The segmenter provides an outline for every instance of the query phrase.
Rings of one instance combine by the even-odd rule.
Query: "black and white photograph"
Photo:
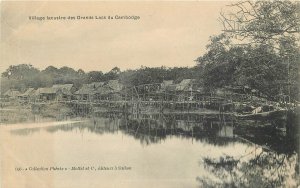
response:
[[[0,1],[0,30],[0,188],[198,188],[300,188],[300,129],[299,69],[300,61],[300,1],[287,0],[195,1]]]

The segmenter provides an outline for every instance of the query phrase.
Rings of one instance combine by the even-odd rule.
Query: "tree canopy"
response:
[[[137,85],[153,83],[159,83],[165,80],[172,80],[179,82],[184,79],[191,78],[196,78],[198,74],[198,67],[191,68],[185,67],[176,67],[172,68],[160,67],[156,67],[152,68],[148,67],[141,67],[140,69],[132,70],[121,71],[118,67],[115,67],[111,70],[104,74],[102,71],[96,71],[85,72],[81,69],[77,70],[77,71],[69,67],[57,68],[53,66],[50,66],[41,71],[35,68],[31,65],[22,65],[18,65],[10,66],[6,71],[2,73],[2,90],[4,91],[10,88],[21,90],[25,90],[30,87],[36,88],[41,87],[49,87],[55,84],[64,84],[73,83],[78,89],[83,84],[95,82],[104,82],[110,80],[118,80],[127,87],[131,87]]]
[[[207,52],[203,55],[197,58],[198,65],[204,67],[204,70],[201,78],[205,87],[211,87],[216,88],[228,85],[234,86],[239,85],[249,86],[272,99],[278,95],[284,94],[290,96],[295,99],[298,97],[299,87],[299,61],[300,57],[299,40],[299,27],[300,23],[299,10],[299,2],[281,1],[242,1],[229,5],[229,11],[225,12],[221,12],[220,20],[223,25],[223,32],[216,36],[210,37],[210,42],[207,46]]]

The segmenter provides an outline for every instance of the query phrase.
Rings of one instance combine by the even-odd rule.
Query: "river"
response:
[[[20,122],[11,124],[7,123],[2,124],[0,130],[1,135],[0,139],[1,145],[3,188],[13,184],[17,187],[57,187],[61,188],[96,187],[179,187],[297,187],[297,155],[292,147],[287,147],[287,142],[277,143],[267,135],[263,139],[260,133],[258,140],[253,131],[247,129],[247,134],[229,121],[206,120],[202,118],[192,118],[180,116],[154,116],[145,120],[133,119],[129,120],[118,116],[104,116],[79,118],[61,121],[37,118],[25,123]],[[277,137],[284,140],[286,136],[279,132]]]

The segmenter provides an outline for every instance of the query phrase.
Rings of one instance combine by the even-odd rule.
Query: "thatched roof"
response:
[[[106,83],[102,82],[93,82],[89,84],[86,84],[90,86],[90,87],[97,88],[102,86]]]
[[[192,87],[193,83],[195,80],[196,79],[183,79],[178,85],[177,83],[176,90],[180,91],[187,90]]]
[[[73,84],[56,84],[51,87],[55,90],[55,93],[59,92],[63,92],[62,93],[67,95],[71,95],[72,93]]]
[[[89,86],[89,84],[83,84],[83,85],[79,90],[74,93],[80,95],[88,94],[92,94],[94,90],[94,88]]]
[[[123,85],[117,80],[109,80],[106,85],[110,87],[113,91],[117,92],[122,90],[123,89]]]
[[[4,93],[4,96],[12,97],[16,97],[21,94],[20,93],[20,92],[16,90],[10,89]]]
[[[81,88],[79,90],[75,92],[75,94],[82,95],[95,94],[95,93],[100,86],[101,88],[104,84],[104,82],[93,82],[89,84],[83,84]]]
[[[34,95],[35,91],[35,89],[33,88],[28,88],[24,93],[19,95],[20,96],[29,96]]]
[[[167,89],[168,86],[172,85],[174,81],[172,80],[163,80],[163,82],[161,84],[161,88],[163,89]]]
[[[107,94],[120,91],[122,90],[123,86],[124,85],[120,84],[118,80],[110,80],[106,83],[102,82],[93,82],[89,84],[83,84],[83,85],[79,90],[75,92],[75,94],[80,95],[90,95],[99,94],[104,95],[102,94]]]
[[[60,89],[67,90],[71,91],[71,90],[73,86],[73,84],[56,84],[51,87],[57,90]]]
[[[44,94],[55,94],[56,92],[57,91],[53,88],[39,88],[35,91],[35,95]]]
[[[117,90],[112,89],[110,86],[106,85],[102,86],[104,87],[99,87],[95,90],[94,94],[98,94],[103,95],[112,93],[116,91]]]
[[[172,80],[163,80],[162,84],[165,86],[173,84],[175,82]]]

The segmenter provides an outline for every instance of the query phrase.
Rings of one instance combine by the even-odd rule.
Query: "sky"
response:
[[[76,1],[56,2],[38,1],[27,2],[19,1],[13,2],[1,1],[1,55],[0,72],[5,71],[10,65],[25,64],[30,64],[41,70],[51,65],[56,67],[69,66],[76,70],[81,69],[85,71],[101,71],[106,72],[117,66],[122,70],[135,69],[142,66],[155,67],[179,67],[186,66],[190,67],[196,64],[194,60],[205,53],[206,46],[209,42],[209,36],[221,33],[222,25],[218,20],[220,11],[231,2],[225,1],[167,2],[102,2],[96,1],[88,2]],[[70,20],[30,20],[29,16],[45,17],[68,16],[92,16],[95,18],[87,20],[82,19]],[[103,15],[115,17],[116,15],[123,16],[139,16],[137,20],[129,19],[94,19]]]

